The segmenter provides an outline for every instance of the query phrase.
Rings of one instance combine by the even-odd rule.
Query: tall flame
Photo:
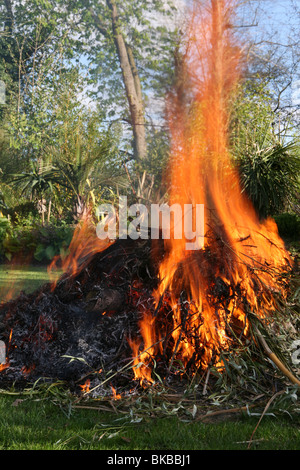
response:
[[[263,318],[275,308],[270,292],[277,289],[276,276],[282,267],[289,265],[289,256],[279,236],[275,222],[271,219],[260,221],[253,207],[242,190],[237,172],[232,163],[228,144],[229,101],[242,75],[243,61],[242,52],[236,41],[232,24],[235,7],[233,0],[212,0],[193,3],[186,41],[186,50],[179,62],[177,83],[169,99],[167,107],[172,146],[168,172],[169,199],[171,204],[204,204],[205,210],[205,227],[204,248],[197,251],[186,251],[186,238],[165,240],[166,254],[159,268],[160,285],[154,293],[157,307],[161,298],[168,292],[170,305],[172,309],[172,358],[177,357],[186,366],[193,358],[198,357],[197,367],[206,367],[213,361],[217,362],[221,350],[229,347],[228,326],[234,321],[239,324],[244,336],[248,331],[247,307]],[[161,346],[155,331],[155,322],[147,312],[140,324],[145,346],[154,356]],[[141,353],[139,359],[146,362],[146,366],[136,369],[136,376],[141,382],[149,378],[146,353]],[[222,308],[213,295],[219,281],[226,293]],[[234,294],[232,285],[241,292],[240,301]],[[140,347],[136,342],[133,351],[136,357]]]

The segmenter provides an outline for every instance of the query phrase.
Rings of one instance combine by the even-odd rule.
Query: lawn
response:
[[[18,266],[0,265],[0,301],[16,297],[20,292],[22,290],[28,293],[32,292],[42,285],[50,281],[49,275],[45,266]]]
[[[186,422],[179,420],[177,416],[161,418],[150,417],[146,415],[141,421],[136,422],[128,415],[83,409],[62,408],[48,399],[36,397],[8,396],[0,395],[0,450],[114,450],[118,451],[125,450],[133,451],[142,450],[240,450],[247,449],[249,441],[260,417],[254,416],[250,417],[246,416],[242,417],[237,420],[228,420],[211,424],[206,424],[194,421]],[[268,416],[264,417],[256,432],[250,449],[269,450],[300,450],[299,422],[287,415],[279,418]]]
[[[29,386],[30,392],[20,394],[13,390],[0,390],[0,450],[125,450],[129,451],[150,450],[172,451],[179,450],[246,450],[251,439],[251,449],[268,450],[300,450],[300,414],[293,415],[286,413],[267,413],[256,428],[262,412],[241,415],[216,421],[212,423],[204,423],[192,418],[185,419],[175,413],[156,414],[146,406],[143,413],[137,416],[129,410],[125,413],[112,403],[111,412],[101,410],[101,400],[92,400],[83,402],[84,408],[79,408],[78,403],[68,392],[60,390],[59,386],[53,388],[51,393],[32,391]],[[2,300],[11,289],[14,297],[22,289],[29,293],[50,279],[45,267],[9,268],[3,265],[0,270],[0,284]],[[89,405],[98,406],[100,410],[89,409]],[[252,441],[252,434],[255,429],[255,434]]]

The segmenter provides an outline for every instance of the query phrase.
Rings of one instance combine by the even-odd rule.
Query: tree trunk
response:
[[[50,196],[48,207],[48,212],[47,219],[48,225],[50,222],[51,212],[52,200]]]
[[[139,164],[145,159],[147,152],[145,125],[144,116],[144,106],[142,97],[141,86],[138,73],[131,48],[126,44],[122,33],[120,27],[117,8],[115,0],[105,0],[111,12],[112,28],[114,40],[117,51],[120,64],[129,107],[134,138],[134,151],[136,162]]]

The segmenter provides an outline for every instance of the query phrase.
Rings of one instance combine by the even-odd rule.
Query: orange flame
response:
[[[8,353],[6,357],[6,361],[7,362],[0,364],[0,372],[4,370],[10,366],[8,355]],[[9,336],[7,351],[7,354],[9,349],[9,348],[11,344],[13,330],[11,330]]]
[[[49,276],[52,282],[52,289],[54,290],[58,281],[57,275],[54,274],[59,268],[60,263],[63,273],[67,273],[73,276],[77,275],[86,265],[90,260],[92,256],[107,249],[114,241],[110,240],[108,237],[103,240],[97,237],[96,229],[90,218],[89,214],[77,224],[69,248],[69,253],[63,260],[60,256],[56,256],[48,268]]]
[[[271,219],[261,222],[251,204],[242,190],[237,172],[232,163],[228,143],[228,103],[241,77],[243,62],[241,50],[235,39],[232,24],[235,3],[230,0],[211,0],[204,3],[194,2],[186,43],[186,50],[181,61],[176,87],[170,96],[167,110],[171,136],[172,150],[168,169],[169,197],[170,204],[204,204],[205,210],[205,226],[204,249],[196,251],[186,251],[186,238],[165,240],[166,254],[159,268],[160,285],[154,295],[157,305],[162,296],[168,291],[173,312],[173,354],[185,365],[201,350],[201,367],[206,368],[213,360],[217,363],[220,351],[229,347],[230,343],[226,328],[233,320],[239,323],[244,335],[248,333],[247,303],[256,314],[263,317],[274,309],[273,297],[262,292],[278,291],[276,276],[282,268],[289,266],[290,258],[278,233],[276,223]],[[149,356],[157,354],[158,346],[152,346],[158,341],[153,322],[146,313],[141,323],[145,352],[139,358],[145,365],[134,369],[135,377],[141,381],[149,378]],[[229,296],[225,307],[216,306],[212,294],[217,279],[227,288]],[[238,302],[232,292],[232,286],[239,286],[244,301]],[[179,299],[184,290],[188,298],[188,310],[184,309]],[[139,352],[138,344],[131,344],[134,357]],[[258,290],[262,293],[259,303],[257,296]],[[187,334],[182,326],[188,324]],[[134,366],[140,362],[136,358]]]
[[[120,400],[122,398],[120,394],[117,394],[116,390],[111,384],[111,387],[113,395],[113,399],[116,400]]]
[[[153,356],[155,355],[155,350],[156,336],[154,326],[154,319],[147,311],[144,315],[143,320],[140,324],[141,332],[143,337],[144,343],[144,351],[140,352],[139,350],[140,346],[139,342],[133,340],[129,340],[129,344],[132,349],[134,358],[133,361],[133,365],[135,377],[139,381],[142,386],[145,384],[154,382],[151,376],[152,372],[151,368],[148,364]]]
[[[34,363],[32,366],[23,366],[21,370],[24,375],[27,376],[32,373],[32,372],[35,368],[35,367]]]
[[[85,383],[81,385],[80,386],[81,389],[83,393],[89,393],[90,389],[90,379],[87,379]]]
[[[9,367],[9,364],[7,363],[3,363],[1,364],[0,365],[0,372],[4,370]]]

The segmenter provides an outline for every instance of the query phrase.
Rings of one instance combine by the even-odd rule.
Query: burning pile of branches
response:
[[[164,254],[162,241],[145,241],[119,240],[103,251],[96,254],[75,273],[66,272],[55,285],[49,283],[28,296],[21,292],[19,297],[0,306],[1,338],[7,346],[7,363],[1,367],[0,387],[23,386],[36,380],[51,381],[62,380],[75,392],[91,392],[93,396],[104,395],[112,387],[129,391],[141,385],[145,387],[157,381],[157,377],[167,385],[180,386],[183,380],[202,375],[213,369],[220,374],[226,369],[227,358],[251,347],[253,360],[264,363],[266,356],[259,353],[259,344],[252,341],[255,321],[262,325],[251,309],[241,285],[225,283],[222,278],[215,276],[217,259],[210,249],[198,251],[196,258],[186,261],[211,267],[207,293],[217,315],[225,315],[225,333],[230,345],[221,355],[217,347],[211,349],[210,364],[206,363],[205,344],[201,335],[202,315],[194,301],[189,299],[190,292],[182,279],[182,266],[178,266],[174,280],[180,291],[177,308],[181,316],[180,323],[174,323],[174,305],[170,302],[171,292],[165,291],[156,303],[153,293],[159,288],[158,274],[159,262]],[[245,311],[248,327],[237,317],[233,316],[229,306],[233,302]],[[268,292],[257,282],[257,303],[267,295],[274,297],[274,292]],[[189,341],[193,346],[193,353],[186,363],[182,346]],[[141,327],[147,318],[148,327],[154,327],[145,343],[145,334]],[[228,253],[225,244],[218,240],[219,248]],[[281,283],[286,285],[287,279],[281,275]],[[216,381],[216,376],[212,375],[211,380]],[[275,381],[271,373],[269,380]]]
[[[211,10],[199,9],[198,2],[192,13],[188,32],[186,52],[183,56],[182,75],[169,99],[168,112],[172,145],[168,172],[169,202],[180,206],[205,204],[205,231],[200,237],[196,232],[194,243],[198,248],[187,251],[187,236],[175,237],[173,225],[171,238],[158,240],[118,240],[114,242],[97,239],[94,229],[86,222],[78,226],[70,247],[70,253],[63,264],[65,273],[57,283],[50,284],[30,295],[23,295],[0,307],[2,338],[7,345],[7,361],[0,375],[0,384],[21,382],[25,380],[59,379],[92,394],[104,394],[104,385],[132,388],[133,381],[138,386],[147,387],[157,382],[168,384],[181,383],[186,378],[205,377],[207,388],[209,375],[212,386],[226,376],[229,364],[235,362],[236,370],[241,371],[242,357],[247,356],[255,365],[262,364],[261,386],[265,381],[270,388],[278,386],[279,378],[265,358],[270,358],[291,381],[299,385],[299,381],[292,375],[265,342],[262,332],[273,327],[279,299],[285,299],[288,293],[288,280],[293,268],[293,261],[278,233],[275,222],[271,218],[261,222],[243,191],[228,149],[228,100],[241,74],[241,51],[235,40],[231,26],[232,5],[230,0],[211,1]],[[244,389],[249,391],[256,379],[250,373],[247,381],[240,371]]]

